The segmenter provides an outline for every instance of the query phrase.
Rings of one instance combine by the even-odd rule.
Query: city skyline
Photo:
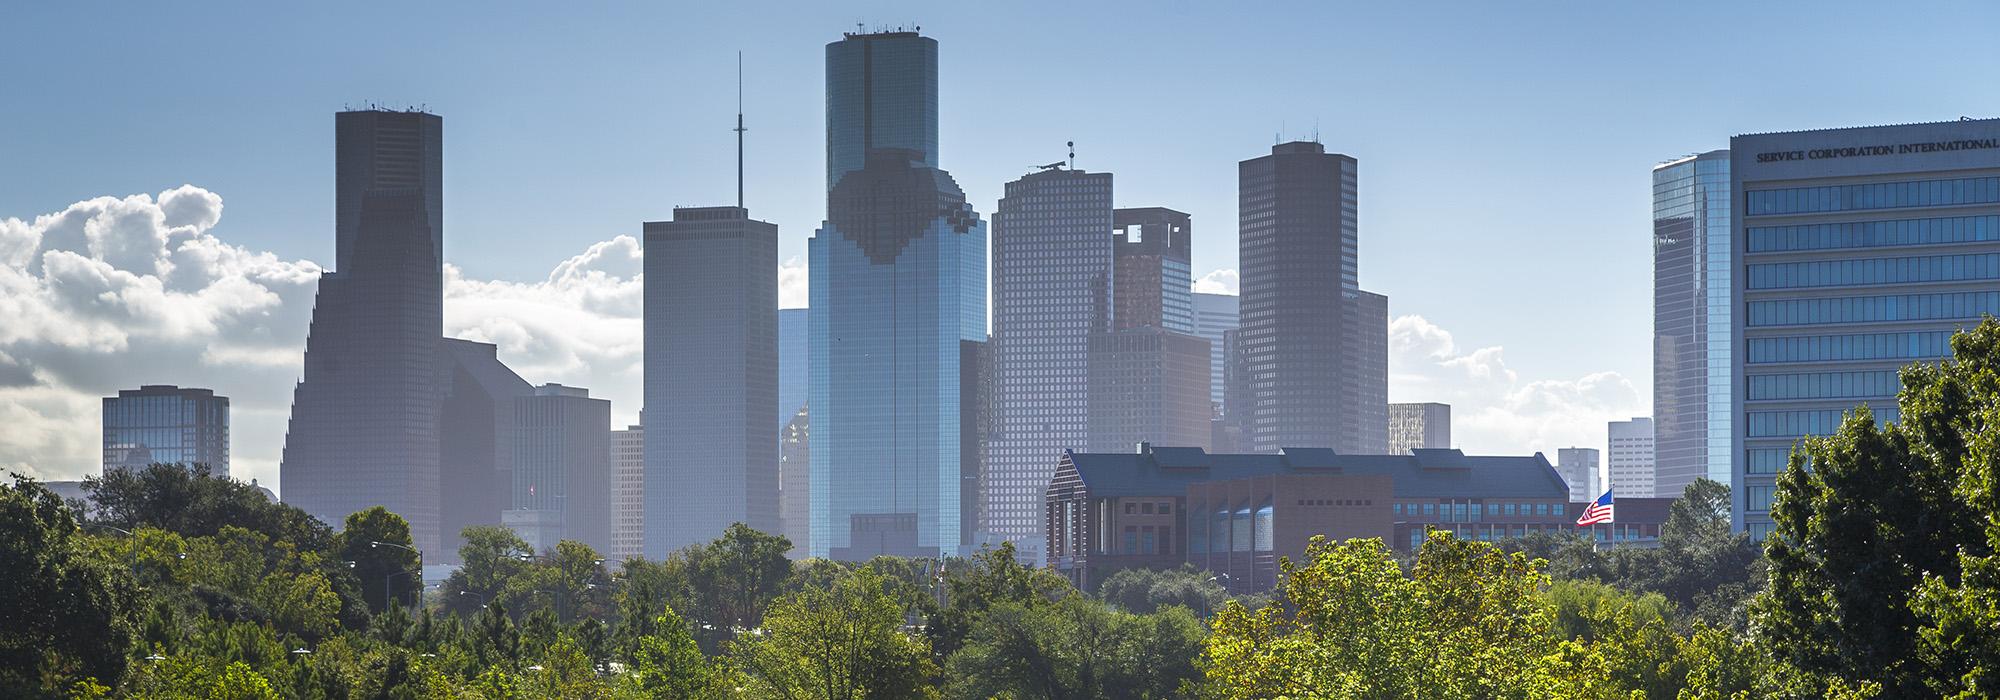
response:
[[[19,217],[21,228],[40,230],[33,217],[63,211],[66,205],[96,195],[122,196],[132,192],[162,192],[157,201],[89,205],[108,211],[127,209],[149,217],[148,210],[160,212],[162,237],[212,238],[220,249],[242,244],[235,254],[235,269],[216,266],[217,279],[240,275],[266,285],[276,299],[251,320],[222,309],[216,313],[232,359],[207,357],[196,351],[124,369],[81,369],[88,359],[128,351],[92,349],[91,341],[51,349],[19,340],[0,342],[0,371],[27,377],[0,395],[0,406],[32,419],[0,445],[0,464],[33,468],[48,476],[81,475],[92,454],[89,422],[64,405],[63,396],[104,394],[111,388],[161,382],[211,386],[238,399],[235,461],[241,474],[273,483],[286,401],[255,385],[296,380],[306,313],[310,312],[311,270],[301,259],[332,265],[333,238],[323,234],[332,218],[326,188],[295,187],[296,192],[273,194],[268,185],[246,184],[231,187],[229,176],[207,178],[218,160],[183,159],[190,166],[188,175],[165,176],[150,168],[82,168],[93,171],[97,185],[74,184],[79,174],[57,173],[49,185],[17,178],[0,187],[0,216]],[[1397,221],[1414,209],[1390,198],[1407,196],[1410,169],[1435,161],[1436,154],[1394,147],[1409,142],[1394,130],[1368,130],[1334,124],[1330,112],[1322,113],[1321,140],[1329,150],[1354,153],[1369,163],[1369,179],[1361,186],[1368,263],[1361,285],[1392,296],[1391,318],[1398,320],[1389,399],[1397,401],[1442,401],[1467,408],[1460,417],[1461,441],[1471,450],[1514,454],[1537,448],[1545,453],[1562,444],[1599,444],[1605,417],[1646,414],[1647,374],[1643,314],[1628,314],[1642,322],[1611,338],[1630,336],[1624,344],[1642,349],[1631,353],[1616,350],[1617,341],[1587,355],[1538,338],[1527,329],[1498,332],[1486,321],[1453,323],[1471,314],[1455,304],[1432,303],[1423,298],[1433,293],[1389,281],[1388,273],[1427,263],[1411,253],[1421,240],[1436,247],[1441,238],[1410,240],[1411,226]],[[460,130],[448,144],[454,167],[446,172],[456,245],[446,244],[446,334],[501,344],[501,358],[528,376],[590,387],[613,399],[616,424],[636,423],[637,393],[615,385],[637,383],[632,363],[619,364],[627,336],[636,336],[636,324],[614,312],[623,299],[603,292],[635,289],[638,255],[634,244],[609,236],[616,229],[601,229],[595,236],[563,232],[525,247],[497,242],[513,240],[505,232],[513,227],[496,227],[486,209],[510,210],[532,219],[551,213],[529,201],[518,207],[490,207],[494,177],[479,175],[516,148],[502,145],[490,125],[502,116],[476,102],[456,104],[440,99],[428,102],[456,125],[474,125],[471,140]],[[1728,135],[1768,129],[1949,119],[1964,111],[1979,115],[1980,99],[1903,100],[1896,106],[1848,104],[1845,109],[1788,110],[1786,114],[1723,120],[1700,129],[1677,124],[1674,128],[1701,132],[1700,138],[1679,137],[1671,147],[1653,149],[1642,157],[1591,158],[1594,168],[1642,183],[1645,167],[1678,153],[1693,153],[1725,146]],[[1233,247],[1232,206],[1213,204],[1215,196],[1191,197],[1194,204],[1178,202],[1142,180],[1134,201],[1176,201],[1196,222],[1196,277],[1235,266],[1215,250]],[[781,195],[785,187],[761,195],[759,184],[779,170],[777,154],[787,145],[782,135],[765,136],[759,110],[775,121],[778,112],[752,88],[749,115],[752,162],[749,167],[753,207],[768,202],[773,208],[788,211],[817,206]],[[982,64],[1004,54],[979,39],[990,29],[961,18],[941,17],[926,31],[953,42],[952,60],[970,64],[964,73],[954,73],[958,82],[981,80]],[[1180,167],[1205,179],[1228,181],[1228,162],[1253,156],[1265,145],[1261,136],[1275,129],[1245,118],[1215,141],[1229,144],[1227,159],[1200,158],[1199,168]],[[1617,240],[1628,252],[1644,250],[1649,213],[1643,190],[1622,185],[1615,199],[1635,226],[1593,223],[1594,236]],[[684,133],[653,127],[689,149],[727,149],[727,105],[720,99],[700,114],[687,114]],[[1139,151],[1115,141],[1079,136],[1080,166],[1126,172],[1148,163],[1132,155]],[[1501,412],[1521,392],[1584,408],[1514,423],[1479,414]],[[951,137],[964,124],[945,119],[945,161],[984,169],[994,156],[967,139]],[[674,203],[693,203],[725,196],[726,183],[667,189],[639,207],[655,213]],[[323,112],[349,100],[322,94],[313,117],[264,127],[312,133],[296,141],[324,149]],[[979,131],[981,137],[1024,140],[1008,146],[1047,148],[1053,154],[1063,128]],[[277,147],[271,153],[284,171],[316,173],[317,180],[331,175],[324,152],[295,158],[291,147]],[[991,210],[1000,179],[965,175],[965,170],[952,167],[975,210]],[[1445,373],[1452,367],[1484,370],[1484,376],[1503,378],[1493,385],[1452,386],[1451,392],[1477,392],[1484,400],[1469,401],[1445,392],[1442,381],[1464,376]],[[801,50],[797,45],[772,50],[769,57],[759,48],[748,54],[749,70],[756,77],[788,68],[774,63]],[[1556,309],[1581,301],[1535,297],[1530,291],[1495,295],[1517,313],[1534,310],[1540,315],[1540,302],[1559,304]],[[797,257],[804,231],[811,229],[784,214],[772,217],[785,231],[780,260]],[[242,129],[219,129],[203,141],[221,153],[253,144],[253,140],[222,136]],[[569,345],[550,349],[542,342],[553,335],[576,335],[607,350],[596,354]],[[812,54],[827,35],[844,25],[830,20],[787,31],[814,33],[805,53]],[[729,82],[731,56],[725,50],[699,59],[716,65],[714,81]],[[522,313],[586,310],[572,327]],[[185,330],[146,335],[146,328],[119,331],[123,340],[187,338]],[[1140,137],[1153,150],[1175,150],[1171,131],[1163,129]],[[1521,132],[1532,139],[1586,125],[1589,119],[1559,120],[1561,126]],[[85,125],[46,130],[28,121],[16,133],[48,133],[60,140]],[[7,150],[27,155],[32,163],[41,146],[6,141]],[[539,282],[537,269],[584,249]],[[965,99],[962,88],[947,80],[941,100]],[[1309,117],[1279,118],[1298,136]],[[1644,255],[1622,255],[1616,261],[1643,270]],[[412,102],[425,102],[424,92],[405,82]],[[223,196],[232,203],[229,221],[220,224]],[[370,92],[358,84],[327,92]],[[1448,346],[1440,343],[1440,330],[1460,340]],[[1213,144],[1188,144],[1188,151],[1222,147]],[[293,238],[267,238],[283,230],[297,234]],[[211,189],[196,191],[175,188],[183,183]],[[1504,356],[1498,351],[1480,354],[1483,348],[1505,346]],[[132,269],[123,259],[110,262],[119,269]],[[1554,241],[1542,248],[1546,253],[1562,248]],[[1471,195],[1474,190],[1450,188],[1452,194]],[[133,178],[151,169],[153,181]],[[292,180],[286,173],[271,178],[275,183]],[[300,105],[306,98],[294,95],[287,104]],[[212,379],[222,371],[238,379]],[[688,80],[708,80],[692,70]],[[605,287],[591,287],[592,280],[608,281]],[[468,187],[483,194],[468,200]],[[493,256],[508,251],[510,263]],[[1621,144],[1615,152],[1626,153],[1633,149]],[[1267,101],[1282,108],[1282,98]]]

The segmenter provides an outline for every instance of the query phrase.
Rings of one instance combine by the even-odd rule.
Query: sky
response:
[[[1235,164],[1283,140],[1313,138],[1360,161],[1361,286],[1391,298],[1391,400],[1452,402],[1459,447],[1499,455],[1604,444],[1604,421],[1651,412],[1650,168],[1663,160],[1726,146],[1730,134],[2000,116],[2000,55],[1990,43],[2000,6],[1989,3],[1122,3],[401,3],[217,4],[12,3],[0,9],[0,81],[9,109],[0,110],[0,468],[75,479],[97,465],[98,398],[145,382],[206,386],[233,398],[236,474],[273,483],[317,272],[333,260],[333,111],[369,105],[423,107],[445,118],[446,333],[500,344],[502,358],[529,380],[579,384],[613,400],[616,423],[637,420],[640,222],[668,218],[673,207],[727,204],[734,193],[735,58],[744,55],[748,202],[753,215],[781,226],[781,289],[790,306],[804,304],[804,243],[823,214],[823,45],[856,27],[917,26],[941,43],[941,163],[989,216],[1004,184],[1076,146],[1078,168],[1115,173],[1118,206],[1166,206],[1192,213],[1199,288],[1230,291],[1236,266]]]

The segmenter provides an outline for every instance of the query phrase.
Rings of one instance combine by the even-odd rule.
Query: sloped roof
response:
[[[1469,456],[1456,449],[1416,449],[1412,455],[1345,455],[1326,448],[1285,448],[1278,454],[1210,454],[1198,447],[1144,447],[1133,453],[1066,453],[1081,480],[1094,497],[1154,496],[1184,493],[1190,484],[1271,475],[1384,475],[1393,477],[1397,498],[1567,498],[1568,488],[1548,461],[1540,452],[1530,456]]]

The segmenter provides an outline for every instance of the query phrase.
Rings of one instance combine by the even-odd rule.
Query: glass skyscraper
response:
[[[810,536],[813,555],[861,561],[877,555],[936,556],[961,552],[971,540],[965,509],[970,476],[977,476],[975,388],[986,337],[986,229],[950,174],[937,168],[937,46],[934,40],[901,31],[851,34],[827,46],[828,217],[809,242],[808,403],[811,413]]]
[[[118,396],[102,398],[102,457],[104,471],[141,467],[155,463],[208,466],[216,476],[229,477],[229,398],[214,395],[211,390],[163,385],[147,385],[135,390],[120,390]]]
[[[1227,353],[1224,333],[1239,329],[1239,297],[1232,295],[1196,293],[1191,296],[1195,314],[1196,334],[1210,342],[1211,369],[1210,392],[1212,409],[1218,417],[1223,410],[1225,399]]]
[[[1676,498],[1694,481],[1703,477],[1728,485],[1731,480],[1730,320],[1733,313],[1729,151],[1717,150],[1664,163],[1653,169],[1654,349],[1653,413],[1655,436],[1655,494]]]
[[[1881,422],[1897,421],[1898,368],[1914,361],[1935,361],[1950,354],[1949,336],[2000,310],[2000,119],[1959,121],[1735,136],[1730,143],[1733,291],[1741,314],[1732,318],[1732,360],[1734,524],[1761,539],[1773,530],[1769,509],[1790,448],[1803,436],[1833,434],[1846,412],[1866,403]]]

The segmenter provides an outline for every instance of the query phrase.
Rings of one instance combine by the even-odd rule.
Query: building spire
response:
[[[739,49],[738,56],[738,105],[737,124],[734,130],[737,135],[737,185],[737,208],[744,208],[744,134],[747,130],[744,125],[743,112],[743,88],[742,53]]]

